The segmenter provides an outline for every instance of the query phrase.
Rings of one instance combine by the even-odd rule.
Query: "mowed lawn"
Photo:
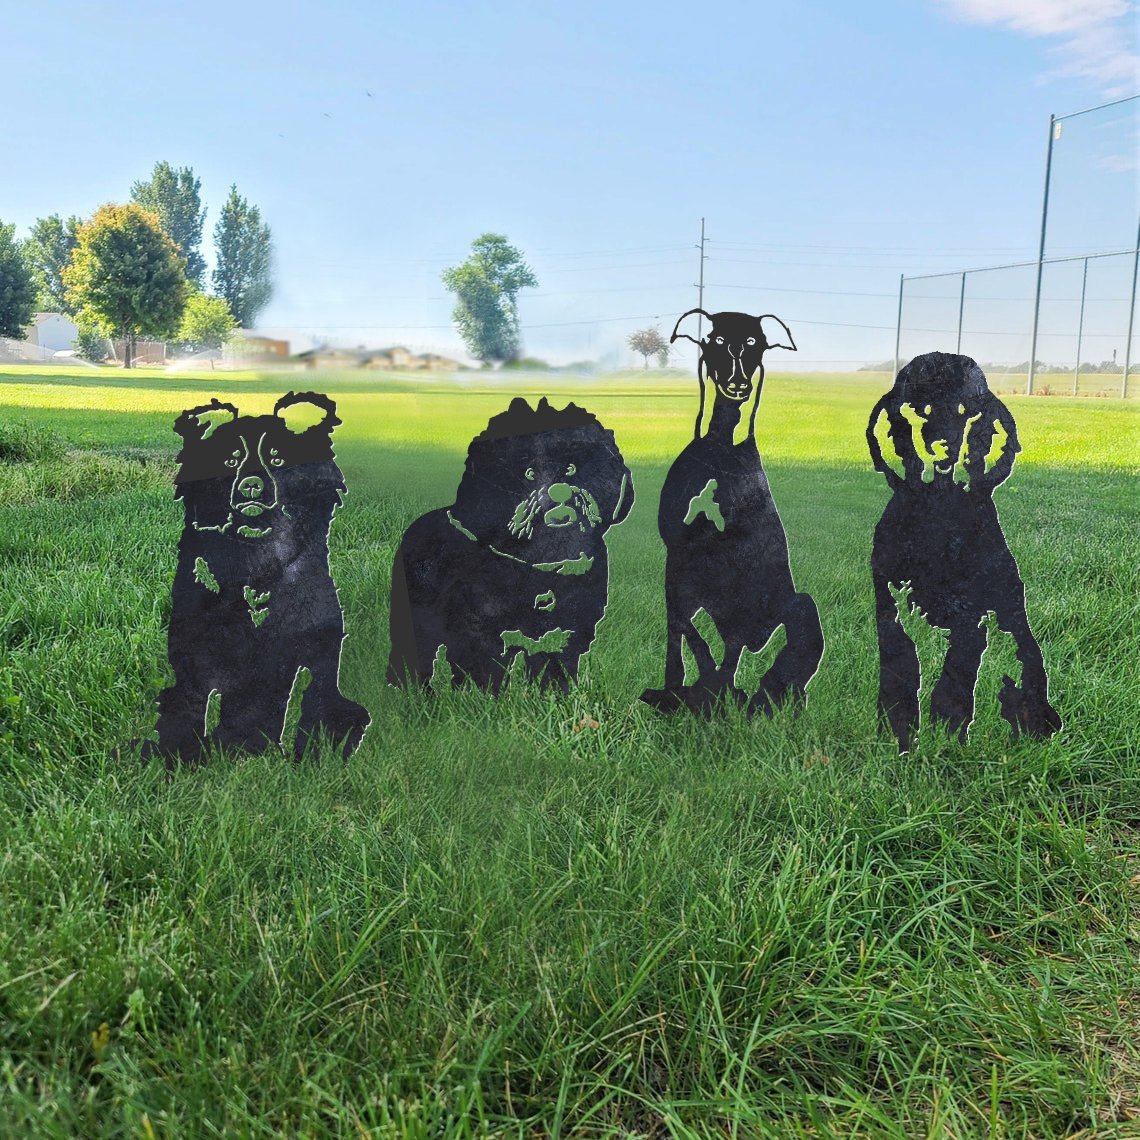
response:
[[[338,374],[194,375],[22,368],[0,378],[0,628],[0,1136],[1120,1136],[1140,1134],[1140,669],[1137,460],[1140,404],[1112,399],[1007,396],[1025,450],[995,500],[1022,574],[1064,729],[1053,741],[1015,743],[996,709],[1001,675],[1018,669],[1008,637],[996,636],[985,658],[969,745],[926,731],[904,759],[876,729],[877,660],[869,570],[871,534],[889,494],[867,458],[863,428],[887,376],[768,376],[758,421],[761,449],[790,543],[796,583],[817,600],[827,645],[805,712],[768,721],[661,719],[636,698],[663,677],[664,553],[656,532],[657,497],[669,462],[691,436],[696,379],[640,375],[495,384],[479,373],[436,383]],[[116,749],[153,728],[155,697],[168,680],[165,631],[182,507],[172,499],[175,414],[217,395],[259,413],[290,387],[330,393],[344,422],[333,439],[350,491],[331,528],[331,559],[347,621],[341,688],[374,716],[355,756],[300,767],[275,756],[234,756],[172,778]],[[390,561],[405,527],[423,511],[452,502],[469,439],[521,389],[583,404],[613,430],[634,473],[637,501],[629,521],[610,532],[611,601],[577,688],[564,699],[513,686],[498,700],[467,689],[411,695],[385,685]],[[945,646],[940,635],[910,623],[929,679]]]

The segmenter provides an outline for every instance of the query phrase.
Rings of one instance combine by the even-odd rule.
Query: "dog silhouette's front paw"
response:
[[[675,712],[684,706],[676,689],[647,689],[640,695],[640,700],[653,707],[656,711],[666,714]]]
[[[748,702],[747,694],[734,686],[705,685],[697,684],[666,689],[644,691],[640,699],[663,713],[672,713],[684,708],[696,715],[707,717],[723,711],[725,701],[743,708]]]
[[[1049,704],[1046,694],[1036,689],[1025,688],[1015,685],[1011,677],[1005,674],[999,696],[1001,715],[1013,728],[1015,739],[1024,734],[1039,740],[1048,739],[1062,727],[1061,715]]]
[[[154,740],[135,738],[114,748],[114,759],[119,760],[125,760],[137,757],[140,764],[147,764],[150,760],[163,755],[160,751],[158,743]]]
[[[321,736],[334,746],[336,752],[347,759],[361,743],[365,732],[371,723],[371,716],[364,707],[345,698],[339,698],[332,709],[326,710],[320,721],[300,724],[293,746],[295,758],[299,760],[308,755],[312,758],[316,757],[315,745],[317,736]]]

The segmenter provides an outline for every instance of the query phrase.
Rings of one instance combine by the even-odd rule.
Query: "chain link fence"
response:
[[[960,352],[973,357],[1006,390],[1126,395],[1140,365],[1136,334],[1137,269],[1140,262],[1140,95],[1069,115],[1050,117],[1039,259],[939,274],[903,276],[900,280],[896,344],[896,369],[913,356],[928,351]]]

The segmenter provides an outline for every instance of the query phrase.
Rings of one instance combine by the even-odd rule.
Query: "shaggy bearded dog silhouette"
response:
[[[421,516],[405,533],[393,565],[390,620],[391,648],[387,678],[394,685],[428,684],[441,646],[456,685],[467,679],[497,693],[517,656],[522,655],[527,678],[565,693],[605,611],[608,594],[607,530],[627,518],[634,501],[633,480],[613,437],[590,413],[572,403],[558,411],[543,397],[535,408],[518,397],[472,441],[454,504]]]

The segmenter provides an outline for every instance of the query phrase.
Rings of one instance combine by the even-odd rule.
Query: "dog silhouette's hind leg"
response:
[[[889,726],[898,743],[900,753],[909,751],[912,734],[919,724],[919,706],[920,668],[916,647],[900,623],[896,604],[885,579],[875,576],[876,612],[880,678],[878,700],[878,713],[880,720]]]
[[[824,651],[824,640],[817,608],[811,596],[805,593],[796,593],[781,618],[786,634],[786,642],[760,684],[748,707],[749,715],[759,712],[770,716],[779,705],[790,697],[798,708],[806,698],[806,686],[817,670]]]
[[[1004,676],[999,696],[1001,715],[1012,727],[1016,738],[1024,733],[1035,739],[1048,739],[1062,727],[1061,716],[1048,700],[1048,685],[1043,656],[1029,625],[1023,593],[1017,604],[997,614],[999,626],[1014,637],[1017,648],[1017,655],[1022,667],[1021,680],[1018,686],[1009,675]]]
[[[962,742],[966,741],[968,729],[974,715],[976,682],[987,641],[985,626],[967,624],[952,631],[941,675],[931,694],[930,709],[932,722],[942,724]]]

